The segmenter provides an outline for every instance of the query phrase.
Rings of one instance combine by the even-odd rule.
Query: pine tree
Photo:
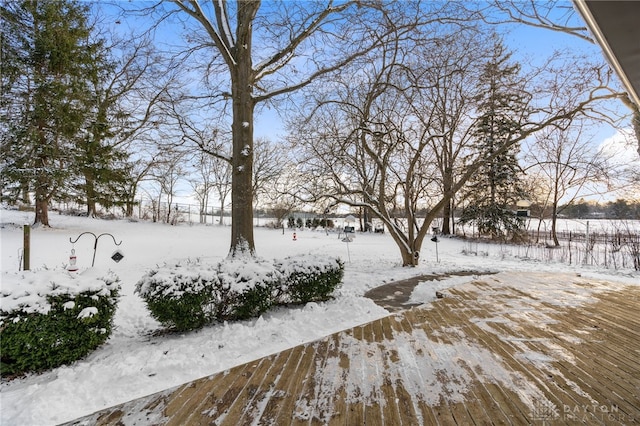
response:
[[[66,187],[72,176],[75,148],[76,143],[87,120],[87,99],[88,89],[86,76],[92,67],[91,44],[89,40],[90,31],[87,24],[88,6],[73,1],[43,0],[26,0],[18,2],[8,2],[0,6],[6,34],[3,38],[2,49],[3,63],[7,62],[9,75],[2,80],[2,109],[8,123],[2,129],[2,151],[5,155],[2,166],[3,195],[16,199],[30,192],[34,194],[36,207],[34,224],[49,226],[48,209],[50,201],[61,194],[61,189]]]
[[[74,187],[76,201],[87,206],[87,216],[97,215],[97,204],[107,208],[116,205],[125,205],[127,187],[131,165],[128,161],[129,153],[119,147],[113,142],[116,136],[115,123],[127,120],[129,114],[121,109],[119,103],[128,88],[122,88],[122,83],[113,78],[117,73],[115,61],[110,61],[102,40],[97,40],[91,47],[92,62],[86,74],[88,86],[87,109],[86,120],[82,137],[77,139],[74,151],[75,156],[74,171],[77,177]]]
[[[524,196],[520,180],[522,172],[517,159],[519,145],[511,142],[519,136],[521,124],[528,114],[526,103],[527,96],[519,77],[520,66],[510,62],[511,53],[507,52],[501,41],[495,40],[492,58],[486,64],[480,77],[479,83],[483,89],[477,101],[479,116],[474,134],[476,155],[484,159],[483,165],[471,179],[466,187],[467,205],[463,210],[460,220],[461,224],[474,223],[481,234],[488,234],[495,238],[501,238],[507,235],[515,235],[523,225],[523,218],[517,216],[512,207]]]

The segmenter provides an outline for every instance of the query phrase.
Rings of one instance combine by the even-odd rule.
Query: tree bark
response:
[[[557,202],[554,202],[552,209],[552,219],[551,228],[552,236],[554,243],[555,248],[561,246],[557,237],[556,227],[557,221]]]
[[[554,184],[554,190],[552,208],[552,219],[551,228],[552,236],[554,243],[555,248],[561,246],[557,237],[557,233],[556,229],[558,212],[559,196],[559,190],[558,186],[559,184],[559,180],[558,173],[556,173],[556,178]]]
[[[230,258],[245,255],[255,256],[255,250],[253,226],[253,134],[255,101],[252,95],[253,83],[253,70],[251,54],[252,32],[251,26],[255,9],[255,5],[238,3],[238,17],[237,42],[235,48],[234,56],[236,63],[231,69],[233,114],[232,131],[233,148],[232,161],[232,213]]]
[[[443,213],[442,216],[443,216],[441,233],[444,235],[450,235],[451,233],[450,221],[451,215],[451,202],[447,203],[446,203],[443,209]]]
[[[419,254],[422,240],[410,239],[397,228],[392,222],[388,222],[385,220],[385,224],[386,224],[390,234],[396,243],[400,250],[402,261],[402,267],[411,266],[416,267],[419,261]],[[414,255],[418,252],[418,256]]]
[[[49,227],[48,208],[48,200],[42,190],[36,188],[35,201],[35,216],[34,225],[40,225],[44,226]]]
[[[444,204],[442,216],[443,216],[443,220],[442,227],[441,231],[443,235],[451,235],[451,228],[450,224],[452,215],[452,204],[451,197],[445,195],[449,200]],[[443,194],[449,194],[452,192],[453,182],[453,172],[451,167],[446,167],[444,172],[443,181]]]
[[[95,187],[94,182],[92,178],[89,173],[85,173],[85,178],[86,186],[85,191],[87,199],[87,217],[95,217],[97,216],[95,196]]]
[[[49,189],[52,184],[46,175],[46,171],[48,164],[48,158],[41,156],[36,158],[35,165],[36,173],[34,197],[35,199],[35,214],[34,225],[41,225],[49,228],[48,208],[48,204],[50,197]],[[39,139],[41,144],[44,146],[46,144],[46,140],[43,129],[43,125],[39,124],[38,128],[40,135]]]

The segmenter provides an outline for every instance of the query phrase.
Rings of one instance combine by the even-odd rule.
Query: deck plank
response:
[[[469,374],[477,378],[477,384],[470,392],[473,398],[481,402],[480,404],[468,404],[469,414],[474,419],[491,418],[491,423],[499,425],[510,424],[516,416],[508,407],[506,403],[504,394],[497,388],[489,388],[486,384],[481,381],[477,371],[465,360],[461,360]],[[448,321],[446,313],[438,309],[434,309],[431,311],[437,323],[449,328],[453,325]],[[481,361],[476,355],[475,351],[469,346],[469,342],[461,341],[468,349],[468,352],[473,358],[475,365],[480,365]],[[431,326],[431,334],[437,331],[436,326]]]
[[[280,410],[274,418],[273,425],[290,424],[305,424],[305,419],[298,416],[305,414],[297,409],[298,399],[304,386],[305,381],[307,381],[310,375],[316,373],[313,365],[317,348],[315,343],[304,344],[305,350],[302,354],[299,361],[296,365],[294,370],[290,372],[291,379],[285,395],[281,402]]]
[[[281,365],[279,374],[274,380],[274,384],[271,390],[271,398],[267,401],[261,414],[261,418],[265,425],[276,425],[275,420],[284,402],[287,398],[289,389],[294,378],[300,361],[308,349],[306,345],[300,345],[286,351],[287,355],[286,360]]]
[[[462,308],[456,310],[451,309],[453,301],[448,299],[446,303],[438,304],[434,310],[434,315],[439,315],[434,323],[444,325],[449,329],[462,320],[466,336],[472,336],[475,343],[486,343],[488,338],[484,335],[485,331],[477,327],[471,320],[479,315],[486,317],[488,315],[486,310],[479,307],[473,310]],[[492,401],[487,398],[487,402],[490,406],[497,405],[499,409],[487,412],[492,422],[495,420],[500,423],[500,413],[504,414],[504,422],[527,423],[526,413],[522,406],[515,403],[518,399],[510,391],[499,384],[499,380],[495,378],[495,383],[483,383],[482,379],[477,382],[484,384],[485,388],[490,394]],[[476,350],[468,351],[475,360],[475,365],[482,366],[484,360],[476,355]],[[492,373],[483,370],[479,371],[474,370],[475,376],[479,378],[483,376],[490,375]],[[474,299],[473,292],[469,298]],[[473,311],[473,317],[470,316]]]
[[[255,394],[257,385],[262,381],[265,374],[271,364],[271,358],[267,357],[248,364],[242,376],[244,380],[236,382],[225,392],[221,402],[211,417],[218,416],[218,413],[222,413],[225,423],[232,422],[237,423],[252,400]],[[174,423],[176,426],[182,424],[189,424],[187,421],[188,417],[178,417]],[[191,412],[195,416],[199,413]],[[197,421],[193,418],[192,422]]]

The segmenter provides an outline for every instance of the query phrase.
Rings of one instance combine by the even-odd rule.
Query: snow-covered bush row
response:
[[[341,283],[344,270],[344,263],[338,258],[316,257],[308,255],[288,258],[273,264],[257,259],[226,260],[216,265],[203,264],[198,260],[175,264],[166,264],[150,271],[136,284],[136,291],[145,301],[153,317],[165,326],[179,331],[194,330],[214,321],[238,320],[256,317],[276,305],[328,300],[333,292]]]
[[[88,270],[80,274],[59,270],[37,270],[2,274],[2,289],[0,293],[0,336],[1,370],[2,376],[30,371],[39,371],[70,363],[82,358],[106,341],[110,336],[120,288],[118,277],[111,273],[101,273],[94,270]]]

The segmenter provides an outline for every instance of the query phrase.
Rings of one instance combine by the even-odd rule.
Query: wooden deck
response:
[[[500,273],[476,279],[470,283],[448,290],[445,298],[287,350],[175,388],[98,412],[67,424],[80,425],[152,424],[185,425],[296,425],[301,424],[357,425],[598,424],[640,424],[640,286],[625,286],[568,275]]]

